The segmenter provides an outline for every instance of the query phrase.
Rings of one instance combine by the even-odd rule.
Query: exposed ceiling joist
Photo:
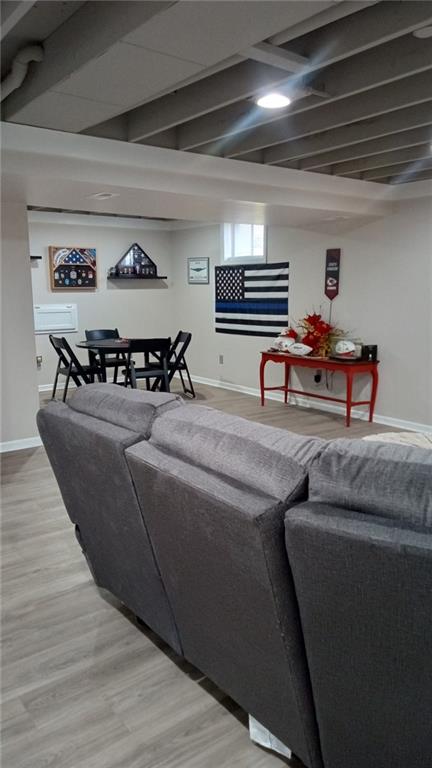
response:
[[[278,85],[286,81],[286,75],[279,69],[250,61],[244,61],[224,71],[212,75],[203,82],[196,82],[133,110],[128,114],[129,128],[128,141],[136,142],[158,132],[230,104],[240,99],[246,98],[265,87]]]
[[[2,40],[9,34],[31,9],[35,4],[36,0],[19,0],[16,2],[3,2],[1,9],[1,20],[0,39]]]
[[[432,169],[417,172],[414,179],[409,179],[409,181],[424,181],[432,179]],[[407,179],[403,176],[396,176],[398,175],[384,178],[379,180],[381,184],[384,182],[392,184],[397,184],[406,183]]]
[[[332,174],[343,176],[353,173],[381,168],[386,165],[392,165],[431,158],[431,154],[430,143],[413,146],[403,149],[399,149],[382,153],[367,157],[359,158],[355,160],[339,163],[330,166]]]
[[[378,0],[359,0],[357,1],[343,0],[320,12],[308,19],[306,19],[272,36],[268,42],[278,46],[288,42],[293,39],[300,37],[326,25],[364,9],[369,5],[374,5]]]
[[[327,64],[335,62],[357,54],[370,48],[384,43],[413,31],[432,22],[432,3],[421,0],[413,0],[394,2],[385,0],[358,13],[335,22],[289,44],[291,50],[308,57],[311,62],[325,58]]]
[[[403,149],[419,145],[432,143],[432,126],[426,126],[373,139],[360,142],[341,148],[318,154],[299,160],[293,160],[289,167],[301,170],[313,170],[327,166],[332,166],[338,163],[364,158],[368,158],[377,154],[398,149]]]
[[[309,62],[307,58],[270,44],[263,42],[249,48],[243,52],[244,57],[255,61],[285,70],[291,73],[301,73],[307,70]]]
[[[249,135],[237,135],[227,138],[224,150],[226,156],[235,157],[247,152],[262,148],[268,148],[288,140],[332,129],[416,104],[432,100],[431,80],[429,72],[424,72],[418,75],[402,79],[395,82],[366,92],[360,99],[355,96],[351,96],[333,103],[326,103],[316,112],[312,110],[292,115],[276,123],[260,127]],[[184,148],[180,131],[179,147]],[[271,158],[271,149],[266,150]]]
[[[432,69],[431,41],[406,38],[402,47],[399,40],[394,41],[362,54],[345,62],[340,62],[316,73],[315,78],[311,81],[306,80],[310,85],[323,88],[328,95],[328,103],[389,83],[415,73]],[[292,115],[308,109],[319,108],[323,105],[322,99],[310,96],[294,103],[288,108],[276,112],[269,110],[261,110],[244,101],[234,104],[216,113],[209,114],[179,127],[179,147],[185,149],[192,149],[204,144],[216,141],[240,131],[246,126],[248,130],[272,123],[276,124]],[[235,73],[232,86],[235,89]],[[286,85],[291,82],[287,78]]]
[[[408,163],[396,164],[392,166],[387,165],[380,168],[366,171],[360,175],[363,180],[376,180],[395,176],[401,177],[405,177],[405,181],[410,180],[410,177],[415,177],[417,173],[420,173],[426,171],[432,171],[432,157],[427,158],[414,161]]]
[[[286,142],[263,151],[263,162],[269,164],[279,164],[300,158],[346,147],[365,141],[394,134],[414,128],[432,125],[432,100],[415,106],[405,108],[367,120],[349,125],[345,125],[329,131]],[[246,154],[242,159],[248,159]]]
[[[45,46],[45,61],[31,66],[25,82],[5,100],[4,117],[9,121],[196,153],[238,158],[250,162],[362,178],[364,174],[378,171],[380,162],[392,167],[422,162],[432,131],[431,40],[411,33],[432,23],[432,0],[363,0],[355,1],[313,0],[272,1],[168,0],[71,0],[65,3],[19,1],[2,3],[2,18],[11,20],[18,8],[23,13],[3,45],[2,66],[6,73],[18,50],[32,41]],[[282,110],[259,109],[256,98],[271,90],[281,91],[291,98],[291,104]]]
[[[75,13],[44,42],[44,61],[42,65],[34,68],[31,74],[24,82],[22,86],[7,99],[5,115],[7,119],[13,119],[18,112],[29,103],[57,85],[78,69],[104,53],[128,33],[145,23],[154,15],[169,8],[172,2],[156,1],[151,0],[144,3],[125,0],[122,4],[122,14],[118,13],[117,3],[103,0],[99,2],[88,2]]]

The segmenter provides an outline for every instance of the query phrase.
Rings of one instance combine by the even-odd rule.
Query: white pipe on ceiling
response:
[[[41,62],[44,57],[44,52],[42,46],[38,45],[28,45],[21,50],[15,57],[12,63],[11,70],[1,83],[1,102],[5,99],[15,90],[20,87],[26,77],[29,65],[31,61]]]

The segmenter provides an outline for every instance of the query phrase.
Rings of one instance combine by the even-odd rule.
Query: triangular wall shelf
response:
[[[121,258],[114,267],[110,268],[108,275],[108,279],[167,279],[167,276],[159,276],[157,273],[157,266],[141,247],[138,243],[134,243]]]

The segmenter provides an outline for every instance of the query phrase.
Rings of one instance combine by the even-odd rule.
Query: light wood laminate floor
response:
[[[111,597],[96,590],[74,535],[43,448],[38,448],[3,455],[3,530],[2,547],[3,715],[2,764],[5,768],[277,768],[285,765],[297,766],[259,748],[249,741],[245,714],[197,670],[181,660],[148,629],[137,626],[132,616]],[[341,417],[307,409],[284,407],[281,403],[270,402],[262,409],[257,398],[199,385],[197,402],[304,434],[317,434],[330,438],[347,435],[352,437],[386,430],[381,426],[358,421],[347,431]]]

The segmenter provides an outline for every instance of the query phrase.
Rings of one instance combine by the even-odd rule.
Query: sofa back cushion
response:
[[[186,461],[209,470],[278,500],[283,501],[296,494],[301,485],[305,485],[307,469],[313,458],[318,455],[326,444],[322,439],[303,436],[260,424],[207,407],[188,405],[165,414],[154,422],[150,442],[161,450],[170,452]]]
[[[54,400],[38,412],[37,421],[42,440],[61,492],[68,515],[76,527],[78,538],[96,583],[112,593],[178,651],[180,647],[171,609],[168,602],[125,457],[125,449],[141,440],[137,433],[102,419],[98,419],[73,409],[66,404]]]
[[[292,509],[285,519],[287,549],[298,601],[325,767],[341,768],[429,768],[431,764],[432,656],[430,649],[432,630],[432,537],[427,529],[415,530],[397,520],[359,513],[317,503],[307,502]]]
[[[155,418],[168,410],[178,407],[182,402],[181,398],[171,393],[157,392],[150,392],[122,387],[114,384],[104,383],[96,383],[77,388],[68,400],[68,404],[73,410],[116,425],[135,432],[144,438],[148,438],[151,432],[151,427]]]
[[[384,517],[393,518],[415,526],[432,527],[432,452],[420,448],[396,444],[343,439],[338,439],[328,444],[317,459],[311,464],[309,479],[309,496],[310,500]]]
[[[322,768],[300,623],[284,542],[284,514],[287,504],[251,487],[191,462],[188,457],[177,456],[145,440],[127,449],[125,453],[176,623],[185,657],[298,755],[309,768]],[[193,415],[198,408],[192,405],[186,408]]]

